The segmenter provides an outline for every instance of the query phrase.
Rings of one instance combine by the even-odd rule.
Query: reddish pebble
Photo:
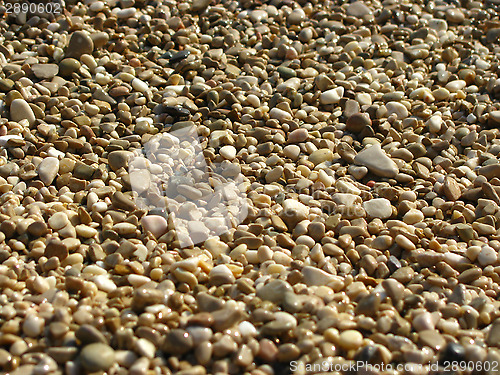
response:
[[[131,58],[129,62],[130,66],[134,67],[138,67],[142,65],[141,64],[140,60],[136,58]]]
[[[371,188],[375,185],[375,181],[372,180],[368,182],[367,183],[366,185]]]
[[[258,343],[260,344],[259,349],[257,356],[266,362],[270,363],[274,362],[278,353],[278,349],[274,343],[271,340],[267,339],[263,339]]]

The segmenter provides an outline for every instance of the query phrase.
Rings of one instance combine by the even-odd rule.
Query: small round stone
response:
[[[80,354],[80,360],[83,367],[90,372],[106,371],[112,366],[115,361],[115,351],[108,345],[101,343],[93,343],[85,346],[82,350]]]
[[[340,347],[345,350],[353,350],[357,349],[362,345],[363,341],[363,336],[359,331],[351,330],[347,330],[342,332],[339,336],[338,341]]]

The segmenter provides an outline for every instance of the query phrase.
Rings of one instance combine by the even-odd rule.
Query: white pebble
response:
[[[137,78],[134,78],[131,83],[133,88],[137,91],[142,92],[146,91],[148,88],[148,84],[141,80]]]
[[[228,160],[232,160],[236,157],[236,153],[237,151],[235,147],[230,145],[226,145],[221,148],[219,152],[224,158]]]
[[[23,333],[30,337],[35,337],[39,336],[42,332],[44,328],[45,323],[44,319],[38,316],[33,314],[29,314],[25,319],[24,323],[23,324]]]
[[[99,289],[103,291],[108,293],[116,289],[117,287],[114,282],[110,279],[109,279],[107,275],[98,275],[93,278],[93,281]]]
[[[492,247],[488,246],[483,246],[478,256],[478,261],[482,267],[483,266],[492,265],[496,263],[498,258],[498,254]]]
[[[344,88],[343,86],[328,90],[324,92],[320,95],[320,103],[325,105],[338,103],[343,96],[344,94]]]

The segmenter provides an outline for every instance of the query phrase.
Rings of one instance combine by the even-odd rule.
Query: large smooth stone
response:
[[[27,119],[30,126],[34,125],[36,119],[33,111],[27,102],[23,99],[14,99],[10,106],[10,113],[12,121],[18,122],[22,120]]]
[[[395,162],[387,156],[387,155],[381,148],[380,144],[376,144],[366,148],[358,153],[354,159],[355,163],[366,167],[374,174],[381,177],[393,178],[400,172]]]
[[[115,353],[113,349],[109,346],[105,344],[101,343],[94,343],[85,346],[82,350],[80,354],[80,359],[82,366],[90,372],[106,371],[114,364],[115,360]]]
[[[87,54],[92,55],[94,48],[94,44],[92,39],[86,32],[82,31],[74,31],[71,35],[66,52],[66,57],[70,57],[72,58],[79,59],[83,54]]]
[[[59,168],[59,160],[54,157],[46,157],[38,166],[38,172],[39,176],[43,183],[47,186],[51,184],[55,178],[58,172]]]

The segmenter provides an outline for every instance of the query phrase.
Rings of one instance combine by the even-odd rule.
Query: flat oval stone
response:
[[[309,161],[313,163],[315,165],[317,165],[323,162],[333,160],[334,155],[332,151],[328,149],[320,149],[315,151],[309,155]]]
[[[71,74],[77,71],[81,67],[81,63],[77,60],[73,58],[64,58],[59,64],[59,73],[62,77],[66,77],[71,76]]]
[[[392,216],[392,208],[391,204],[389,200],[384,198],[376,198],[363,202],[363,207],[365,210],[368,217],[375,218],[386,219]]]
[[[374,174],[378,176],[383,177],[393,178],[399,173],[399,169],[395,162],[389,158],[378,143],[377,144],[367,147],[357,154],[354,159],[355,163],[366,167]]]
[[[57,175],[59,168],[59,160],[54,157],[45,157],[42,161],[38,166],[37,171],[42,182],[47,186],[51,184]]]
[[[216,266],[210,270],[209,277],[210,283],[217,286],[225,284],[232,284],[235,282],[235,278],[233,274],[229,268],[225,265],[221,264]]]
[[[230,160],[231,160],[235,159],[237,151],[235,147],[230,145],[228,145],[221,147],[221,149],[219,151],[220,155],[222,155],[225,159]]]
[[[460,9],[456,8],[449,8],[451,9],[447,9],[445,14],[446,16],[446,20],[451,23],[461,24],[465,19],[465,15],[464,14]]]
[[[278,108],[272,108],[269,113],[269,116],[273,119],[275,119],[281,122],[283,121],[290,120],[292,119],[292,115],[289,113],[285,111]]]
[[[166,233],[168,226],[166,219],[162,216],[158,215],[148,215],[141,218],[141,223],[144,229],[150,232],[157,238]]]
[[[347,15],[359,18],[363,17],[372,13],[371,9],[361,1],[356,1],[356,2],[349,4],[346,11]]]
[[[347,330],[343,332],[342,332],[339,337],[339,343],[342,348],[346,350],[353,350],[358,348],[362,345],[363,341],[363,336],[359,331],[353,330]]]
[[[23,99],[14,99],[10,106],[10,114],[13,121],[18,122],[25,119],[28,120],[29,125],[31,126],[35,124],[36,118],[32,109],[27,102]]]
[[[452,81],[447,84],[446,84],[445,88],[451,92],[454,93],[465,88],[467,85],[466,81],[462,80],[454,80],[456,81]]]
[[[180,355],[184,354],[190,350],[194,345],[192,337],[188,333],[182,329],[172,329],[167,333],[162,349],[166,353],[174,355]]]
[[[90,372],[105,371],[109,369],[115,362],[115,353],[113,349],[108,345],[101,343],[93,343],[85,346],[82,350],[80,354],[80,361],[82,365],[86,370]]]
[[[393,115],[393,114],[397,116],[398,119],[403,119],[409,116],[408,111],[408,110],[405,105],[401,103],[392,101],[386,104],[387,114],[387,116]]]
[[[34,314],[29,314],[25,319],[23,323],[22,330],[23,328],[23,333],[29,337],[35,337],[39,336],[42,332],[45,325],[45,323],[44,319],[39,316]]]
[[[288,15],[287,20],[290,25],[299,25],[306,17],[305,11],[300,8],[296,8],[298,9],[295,9]]]
[[[250,18],[254,23],[259,22],[263,20],[267,20],[268,16],[268,13],[265,11],[261,9],[257,9],[250,12]]]
[[[31,66],[31,69],[36,77],[40,79],[50,79],[54,77],[58,74],[59,70],[59,66],[56,64],[35,64]]]
[[[288,136],[288,143],[300,143],[305,141],[308,137],[308,132],[307,130],[303,128],[299,128],[292,131]]]

